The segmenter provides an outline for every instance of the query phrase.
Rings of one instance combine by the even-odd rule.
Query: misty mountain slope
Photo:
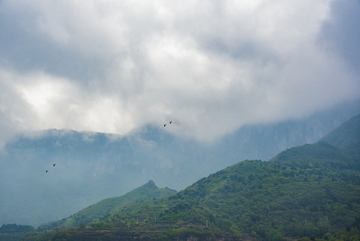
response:
[[[269,161],[281,165],[308,168],[321,166],[326,167],[332,167],[340,169],[355,169],[360,170],[360,115],[357,115],[344,123],[321,139],[315,144],[296,147],[291,148],[279,154]]]
[[[325,136],[320,140],[329,143],[334,146],[348,151],[353,155],[356,156],[360,156],[360,114],[358,115],[353,117],[349,120],[340,125],[338,128]]]
[[[88,224],[92,222],[97,222],[102,219],[108,216],[113,212],[123,207],[132,203],[144,200],[149,199],[166,196],[176,193],[176,191],[171,189],[165,188],[158,188],[153,181],[149,181],[149,182],[123,195],[118,197],[108,198],[101,201],[95,204],[89,206],[74,214],[69,217],[54,223],[50,225],[52,226],[77,227],[81,223]]]
[[[344,121],[351,117],[350,114],[359,109],[357,105],[339,108],[316,114],[307,119],[274,124],[249,126],[240,129],[213,143],[203,144],[196,141],[175,137],[163,127],[148,126],[140,130],[133,132],[126,136],[120,136],[101,133],[78,132],[69,130],[50,130],[29,135],[24,135],[7,144],[0,154],[1,171],[0,201],[3,205],[0,211],[0,223],[11,223],[37,225],[67,217],[92,204],[100,201],[105,198],[118,196],[130,191],[150,180],[154,180],[159,186],[168,187],[180,190],[203,177],[245,159],[260,159],[267,160],[283,150],[294,145],[301,145],[317,140]],[[56,163],[55,167],[51,166]]]
[[[345,151],[335,147],[325,142],[320,142],[313,144],[307,144],[303,146],[295,147],[289,149],[279,154],[269,161],[283,166],[291,167],[312,168],[325,167],[329,167],[343,169],[351,169],[358,168],[357,162],[353,159],[351,157],[349,153]]]
[[[158,222],[189,223],[205,225],[207,219],[214,231],[221,233],[234,234],[255,232],[259,236],[269,239],[274,230],[284,236],[293,236],[322,237],[325,233],[351,225],[359,218],[360,208],[360,171],[351,167],[354,163],[351,156],[347,156],[343,151],[324,142],[306,145],[293,151],[285,151],[286,155],[279,154],[282,158],[277,163],[275,159],[269,162],[253,161],[244,161],[229,167],[200,180],[182,191],[166,198],[159,198],[129,205],[113,213],[109,218],[104,220],[113,224],[136,217],[153,222],[156,215]],[[314,164],[301,165],[301,160],[308,161],[310,157]]]
[[[215,151],[210,154],[218,159],[222,159],[224,165],[228,166],[246,159],[256,159],[265,161],[269,160],[279,153],[289,148],[306,144],[311,144],[316,142],[339,126],[342,123],[348,120],[352,117],[360,113],[360,103],[346,103],[325,111],[316,113],[310,117],[303,120],[293,120],[274,124],[247,126],[241,128],[235,132],[226,136],[219,142]],[[225,166],[219,166],[214,171],[224,168]]]

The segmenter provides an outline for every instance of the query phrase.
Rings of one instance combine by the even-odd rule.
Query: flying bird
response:
[[[172,121],[170,121],[169,124],[172,124]]]
[[[164,124],[164,127],[166,127],[166,124]]]
[[[46,174],[48,171],[49,170],[46,170]]]
[[[55,167],[56,163],[55,164],[54,162],[53,167]]]

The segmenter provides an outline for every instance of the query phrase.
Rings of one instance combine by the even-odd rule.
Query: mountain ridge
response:
[[[280,165],[291,166],[309,167],[322,165],[348,169],[353,169],[360,170],[360,114],[351,118],[347,121],[343,123],[337,128],[322,138],[317,143],[310,145],[308,144],[301,146],[291,148],[284,151],[274,157],[270,161]],[[292,156],[291,161],[287,156]]]
[[[69,217],[56,222],[51,223],[51,225],[44,225],[39,227],[38,230],[47,229],[53,227],[63,226],[68,228],[71,227],[77,227],[81,223],[86,224],[86,225],[92,222],[96,222],[108,216],[116,210],[123,208],[123,207],[132,203],[141,201],[143,200],[166,196],[176,193],[177,191],[167,188],[158,188],[152,180],[150,180],[147,183],[121,196],[114,197],[101,200],[101,201],[86,207],[80,211],[74,214]]]
[[[349,114],[343,108],[332,112],[323,113],[301,121],[289,121],[276,124],[247,126],[209,145],[203,145],[193,140],[187,140],[176,138],[161,127],[148,126],[129,135],[116,138],[110,134],[55,130],[51,130],[41,136],[24,136],[8,144],[0,155],[0,161],[2,165],[0,172],[1,191],[0,202],[4,205],[0,212],[0,223],[7,223],[30,224],[36,226],[57,219],[61,219],[105,198],[121,195],[134,189],[151,179],[155,181],[159,186],[168,186],[177,190],[181,190],[203,177],[243,160],[248,159],[257,159],[268,160],[281,151],[294,145],[305,144],[316,140],[346,119]],[[51,166],[56,162],[56,167]]]
[[[328,134],[322,138],[320,140],[331,144],[336,147],[349,151],[349,152],[352,156],[356,156],[359,157],[360,155],[360,114],[358,114],[342,124],[335,130]],[[357,161],[359,161],[360,162],[359,158]]]

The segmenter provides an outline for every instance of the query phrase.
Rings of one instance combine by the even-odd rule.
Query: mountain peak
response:
[[[157,187],[154,182],[153,180],[149,180],[149,182],[144,185],[145,188],[152,189],[156,189]]]

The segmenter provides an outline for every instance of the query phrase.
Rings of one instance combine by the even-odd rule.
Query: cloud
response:
[[[333,52],[344,60],[349,67],[349,71],[354,71],[358,76],[360,73],[360,25],[360,1],[347,1],[343,5],[341,1],[333,1],[331,5],[331,16],[322,26],[322,30],[320,36],[319,35],[320,44],[324,46],[327,51]]]
[[[359,98],[359,74],[349,60],[356,58],[349,49],[340,48],[343,41],[351,40],[350,47],[359,52],[358,42],[354,41],[359,34],[354,22],[360,12],[357,1],[301,1],[289,2],[284,0],[270,1],[183,1],[179,3],[164,1],[56,1],[16,1],[2,0],[0,4],[0,28],[5,34],[0,37],[0,84],[9,91],[0,92],[2,129],[12,125],[12,130],[28,130],[58,128],[116,133],[124,135],[130,131],[148,124],[161,126],[172,119],[174,123],[165,129],[175,134],[204,141],[211,141],[246,124],[273,122],[304,117],[342,102]],[[346,18],[343,11],[352,11]],[[338,37],[340,32],[344,37]]]

